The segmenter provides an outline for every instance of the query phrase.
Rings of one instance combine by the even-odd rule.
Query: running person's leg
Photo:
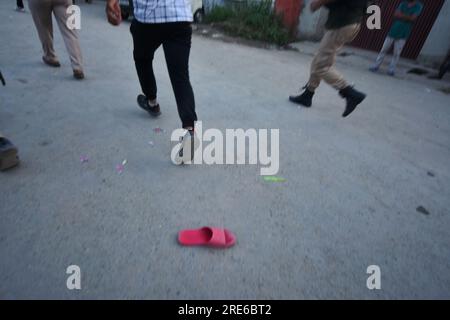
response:
[[[157,86],[152,64],[153,64],[154,53],[161,44],[161,25],[145,24],[141,23],[134,18],[130,27],[130,31],[132,35],[134,47],[133,54],[135,65],[142,91],[146,97],[139,96],[138,99],[139,105],[153,115],[159,115],[159,106],[157,103]],[[158,110],[153,110],[152,107],[157,108]]]
[[[133,39],[134,47],[133,54],[135,65],[142,91],[149,100],[155,100],[157,97],[157,86],[153,68],[153,63],[154,53],[161,43],[155,39],[157,33],[153,25],[140,23],[135,18],[131,24],[130,29]]]
[[[322,75],[320,73],[320,68],[325,69],[330,67],[334,62],[334,57],[336,53],[334,50],[330,50],[330,45],[333,41],[334,34],[336,33],[336,30],[328,30],[325,34],[321,41],[319,48],[314,57],[311,63],[310,68],[310,76],[307,85],[302,89],[306,90],[301,94],[297,96],[290,96],[289,99],[292,102],[308,107],[312,106],[312,99],[316,88],[319,86],[322,79]]]
[[[195,102],[194,95],[189,76],[189,58],[191,46],[192,31],[191,24],[187,22],[171,23],[166,25],[167,29],[166,37],[163,41],[163,46],[168,70],[176,100],[179,116],[181,120],[183,128],[188,130],[182,140],[181,148],[173,161],[177,164],[188,163],[193,160],[195,150],[198,146],[197,139],[194,132],[195,124],[197,117],[195,110]]]
[[[333,31],[329,34],[329,38],[319,50],[319,57],[314,68],[314,75],[312,75],[310,79],[320,78],[337,90],[342,90],[349,85],[341,73],[334,68],[337,52],[347,43],[351,42],[357,35],[360,29],[360,24],[352,24]],[[316,83],[308,84],[308,88],[314,92]]]
[[[182,123],[182,128],[194,128],[197,117],[195,110],[195,102],[194,95],[189,76],[189,58],[191,46],[192,29],[190,23],[184,22],[180,23],[176,23],[166,24],[169,29],[167,38],[163,40],[163,47],[170,78],[175,96],[179,115]]]
[[[349,85],[345,79],[334,67],[337,52],[347,43],[352,41],[357,35],[360,29],[360,24],[353,24],[340,28],[327,31],[321,42],[319,49],[313,60],[311,67],[311,72],[309,80],[304,92],[299,96],[291,96],[290,99],[293,102],[298,103],[307,107],[311,105],[312,96],[322,80],[323,80],[340,92],[340,93],[347,101],[346,109],[343,115],[344,117],[348,116],[365,97],[365,95],[355,90]]]

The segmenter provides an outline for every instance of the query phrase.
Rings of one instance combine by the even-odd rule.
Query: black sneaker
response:
[[[0,137],[0,171],[6,170],[15,166],[19,163],[18,153],[18,149],[7,139],[2,137]]]
[[[156,106],[151,106],[149,105],[147,97],[144,95],[140,94],[137,98],[137,102],[140,107],[151,115],[155,117],[161,115],[160,107],[158,103]]]

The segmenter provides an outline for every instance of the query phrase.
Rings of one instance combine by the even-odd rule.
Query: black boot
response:
[[[304,87],[305,90],[304,91],[301,95],[297,96],[290,96],[289,99],[290,101],[304,106],[305,107],[311,107],[312,103],[312,99],[314,94],[314,91],[310,91],[307,87]]]
[[[342,117],[346,117],[351,114],[360,103],[366,98],[365,94],[356,90],[352,87],[351,86],[347,86],[347,87],[339,91],[339,93],[342,97],[346,99],[346,103],[347,102],[345,111],[342,116]]]

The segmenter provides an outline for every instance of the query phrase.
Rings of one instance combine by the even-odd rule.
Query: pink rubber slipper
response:
[[[183,230],[179,232],[178,236],[178,240],[181,245],[190,246],[208,246],[218,248],[228,248],[234,245],[236,241],[236,237],[232,232],[228,230],[223,228],[209,227],[203,227],[203,228],[191,230]]]

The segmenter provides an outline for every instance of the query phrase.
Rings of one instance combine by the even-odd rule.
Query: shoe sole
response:
[[[19,163],[18,153],[17,149],[11,149],[0,153],[0,171],[3,171],[14,167],[18,165]]]
[[[137,102],[139,107],[144,110],[148,112],[151,116],[156,117],[160,116],[161,115],[161,111],[157,112],[154,112],[148,109],[146,105],[143,101],[140,100],[145,99],[146,99],[146,97],[142,95],[139,95],[137,98]]]

